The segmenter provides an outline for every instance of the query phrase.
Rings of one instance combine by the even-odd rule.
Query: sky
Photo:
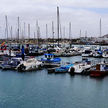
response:
[[[45,38],[46,36],[46,23],[48,26],[48,37],[51,38],[52,36],[52,25],[51,27],[52,21],[54,21],[55,37],[57,37],[57,17],[56,13],[57,9],[56,9],[58,5],[60,9],[60,20],[62,35],[62,37],[68,38],[69,36],[69,22],[71,22],[71,38],[75,38],[79,37],[80,33],[80,29],[81,31],[81,36],[85,36],[85,32],[87,31],[87,36],[90,37],[99,37],[99,32],[100,34],[99,27],[99,22],[101,17],[102,23],[102,35],[108,34],[108,0],[0,0],[0,38],[6,38],[5,31],[6,26],[5,21],[5,15],[7,15],[8,19],[8,24],[9,38],[10,36],[10,28],[12,25],[13,31],[12,36],[13,38],[17,36],[17,18],[19,15],[20,19],[20,39],[22,36],[26,38],[28,37],[27,26],[29,23],[31,28],[30,33],[31,36],[29,37],[34,37],[34,32],[36,32],[36,21],[38,20],[39,25],[40,29],[40,34],[42,38]],[[25,33],[23,33],[24,29],[24,21],[26,25]],[[64,31],[64,27],[65,29],[65,34]]]

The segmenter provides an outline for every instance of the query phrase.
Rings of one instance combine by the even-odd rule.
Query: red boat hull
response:
[[[95,70],[91,70],[90,72],[90,76],[93,77],[102,77],[108,75],[108,71],[103,71]]]

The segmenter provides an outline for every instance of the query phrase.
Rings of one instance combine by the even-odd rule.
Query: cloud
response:
[[[84,37],[86,29],[88,32],[88,36],[99,36],[99,21],[101,17],[102,19],[102,31],[103,35],[108,33],[107,32],[108,24],[107,25],[108,19],[108,14],[107,10],[108,2],[107,0],[22,0],[14,1],[16,0],[3,0],[5,1],[1,1],[0,6],[1,7],[0,14],[0,23],[1,27],[0,30],[0,34],[4,36],[5,37],[4,33],[5,27],[5,21],[4,16],[7,15],[8,17],[8,22],[9,26],[13,25],[13,33],[16,37],[17,23],[17,18],[19,15],[20,19],[20,25],[22,29],[24,28],[23,25],[24,27],[23,23],[26,22],[26,37],[27,35],[27,24],[30,23],[31,25],[31,37],[33,37],[33,33],[36,32],[36,20],[39,20],[39,23],[41,31],[41,36],[44,37],[46,36],[45,31],[45,25],[48,24],[48,34],[50,38],[52,36],[51,29],[51,22],[54,21],[55,29],[55,36],[56,34],[57,29],[56,24],[56,7],[59,6],[60,8],[60,20],[62,27],[62,33],[63,31],[63,27],[67,28],[66,29],[66,33],[65,36],[68,37],[69,27],[69,22],[73,23],[72,24],[72,38],[80,36],[79,35],[80,28],[82,30],[82,34]]]

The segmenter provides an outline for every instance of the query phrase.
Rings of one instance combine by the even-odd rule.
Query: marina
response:
[[[20,0],[16,1],[12,0],[5,0],[0,2],[0,8],[1,6],[0,15],[0,108],[108,108],[108,88],[107,84],[108,80],[108,22],[108,14],[107,9],[108,1],[104,0],[82,0],[42,0]]]
[[[31,51],[34,51],[34,48],[38,47],[34,45],[32,49],[32,45],[28,47],[28,46],[25,45],[19,48],[22,48],[20,49],[13,50],[15,49],[11,48],[11,51],[8,50],[6,46],[5,49],[6,50],[1,50],[1,62],[0,66],[2,70],[13,70],[21,72],[32,71],[37,71],[38,69],[42,69],[46,68],[48,71],[48,73],[66,73],[75,74],[90,75],[90,72],[93,68],[94,67],[99,64],[107,65],[108,61],[107,56],[107,47],[106,45],[106,50],[104,46],[101,46],[99,47],[95,45],[93,48],[93,45],[81,45],[78,46],[72,45],[72,47],[67,47],[68,43],[65,47],[61,47],[65,45],[63,45],[60,47],[56,46],[52,48],[50,47],[52,46],[47,46],[43,48],[42,47],[37,49],[41,50],[42,54],[40,56],[40,52],[37,52],[37,55],[33,55],[33,53],[31,57]],[[66,61],[66,62],[62,60],[62,58],[66,58],[68,60],[67,58],[71,58],[72,57],[76,57],[74,58],[81,57],[81,59],[76,61],[70,61],[72,60]],[[74,50],[74,55],[69,55],[71,52],[65,53],[65,55],[68,54],[66,55],[68,56],[64,56],[64,52],[66,51],[70,51],[70,49],[73,53]],[[104,71],[107,73],[106,67],[104,66],[100,66],[100,70],[105,69]],[[6,52],[11,52],[10,53],[6,53]],[[56,55],[59,53],[59,56]],[[36,58],[39,57],[38,59]],[[30,52],[30,56],[29,54]],[[79,56],[78,54],[79,52]],[[27,50],[29,51],[26,51]]]

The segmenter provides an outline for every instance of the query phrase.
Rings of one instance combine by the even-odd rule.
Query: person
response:
[[[22,44],[22,50],[21,48],[22,54],[22,59],[23,61],[25,57],[24,54],[24,46]]]

